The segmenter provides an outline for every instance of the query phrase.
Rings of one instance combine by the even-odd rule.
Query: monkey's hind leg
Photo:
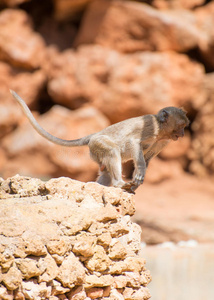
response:
[[[118,146],[107,136],[103,135],[98,135],[100,136],[92,137],[89,143],[90,153],[92,158],[100,165],[100,169],[101,173],[97,181],[99,183],[107,186],[112,185],[115,187],[122,187],[125,183],[122,179],[122,168],[120,151]]]
[[[102,185],[106,186],[110,186],[112,184],[112,180],[110,175],[108,171],[107,171],[105,167],[103,171],[103,168],[102,167],[100,168],[99,177],[97,178],[97,182]]]

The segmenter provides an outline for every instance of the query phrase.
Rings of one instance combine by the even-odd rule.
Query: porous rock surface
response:
[[[139,256],[141,231],[139,226],[131,221],[130,217],[135,211],[133,197],[120,189],[103,187],[96,183],[83,183],[63,177],[45,182],[38,179],[16,175],[6,180],[0,179],[0,299],[4,300],[41,299],[70,299],[74,300],[83,299],[149,299],[150,295],[147,286],[151,279],[150,273],[145,267],[145,260]]]

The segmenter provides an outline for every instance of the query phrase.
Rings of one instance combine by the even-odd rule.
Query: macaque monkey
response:
[[[89,146],[91,158],[99,164],[99,175],[97,182],[103,185],[108,186],[112,185],[115,187],[119,187],[129,192],[133,193],[144,180],[146,170],[151,159],[155,156],[172,140],[176,141],[180,137],[184,137],[184,129],[189,123],[186,113],[182,108],[170,107],[163,108],[155,115],[150,114],[125,120],[121,122],[112,125],[98,132],[79,139],[71,140],[66,140],[58,138],[45,131],[37,122],[23,99],[15,92],[11,90],[11,93],[21,106],[22,110],[29,120],[32,125],[38,133],[48,140],[56,144],[64,146],[73,147],[87,145]],[[135,168],[132,181],[127,183],[122,180],[122,162],[133,160]]]

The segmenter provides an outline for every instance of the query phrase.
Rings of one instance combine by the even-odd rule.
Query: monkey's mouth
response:
[[[177,141],[178,140],[180,136],[178,135],[173,135],[172,139],[175,141]]]

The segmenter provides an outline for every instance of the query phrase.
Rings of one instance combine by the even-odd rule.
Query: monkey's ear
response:
[[[184,107],[179,107],[186,115],[187,113],[187,112]]]
[[[159,121],[162,123],[167,122],[169,116],[169,112],[165,109],[163,109],[159,112],[158,116],[159,114]]]

